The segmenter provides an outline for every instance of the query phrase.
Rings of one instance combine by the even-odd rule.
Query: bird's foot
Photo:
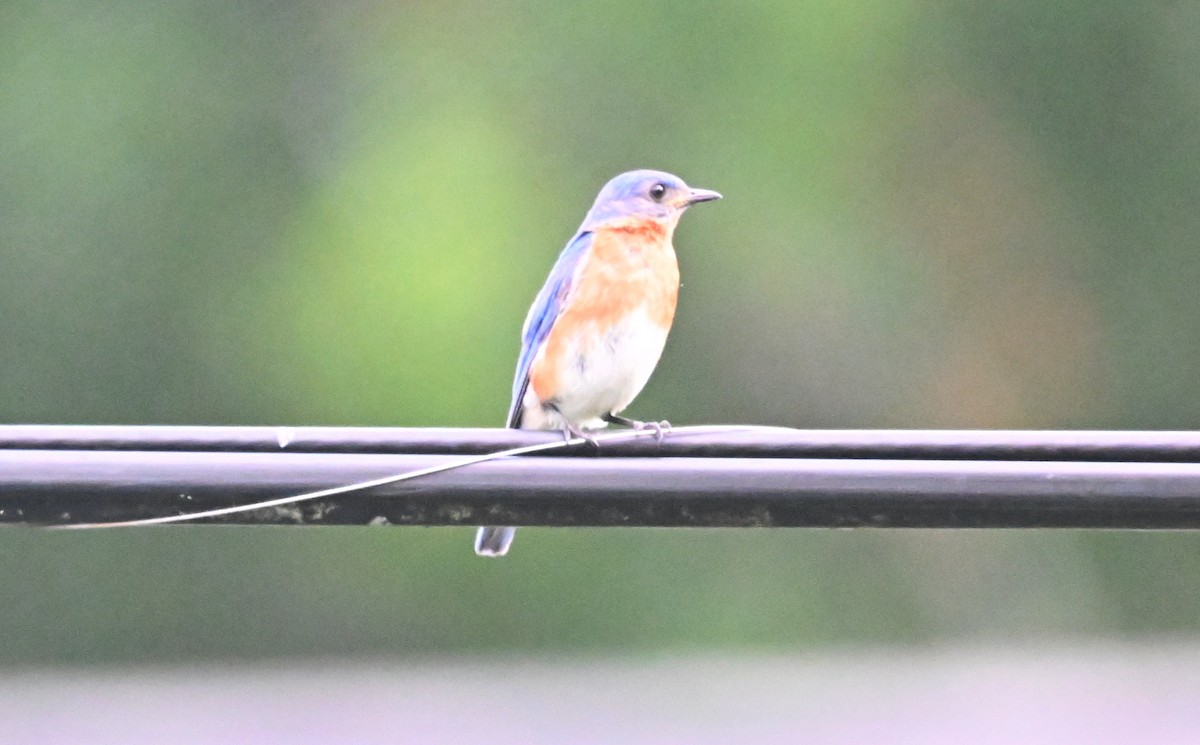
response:
[[[610,413],[603,417],[604,421],[614,424],[630,427],[636,431],[653,430],[655,442],[661,442],[664,438],[671,430],[671,425],[669,421],[665,420],[654,422],[646,422],[640,421]]]
[[[573,439],[577,438],[581,438],[594,447],[598,447],[599,443],[595,438],[587,433],[583,430],[569,423],[564,423],[562,431],[565,442],[569,442]]]
[[[661,443],[665,437],[671,430],[671,424],[667,419],[655,422],[635,422],[634,430],[639,431],[648,429],[653,431],[653,435],[656,442]]]

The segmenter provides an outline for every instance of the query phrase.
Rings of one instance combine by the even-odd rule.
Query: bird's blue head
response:
[[[722,195],[715,191],[692,188],[677,176],[664,172],[652,170],[635,170],[618,175],[607,183],[600,192],[585,219],[581,229],[586,230],[612,220],[630,218],[646,218],[668,222],[672,227],[686,208],[696,203],[720,199]]]

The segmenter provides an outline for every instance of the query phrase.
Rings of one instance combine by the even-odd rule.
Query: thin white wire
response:
[[[569,440],[519,447],[481,455],[467,456],[451,462],[381,478],[243,505],[167,516],[124,521],[46,526],[50,529],[69,530],[133,527],[166,524],[216,517],[293,504],[415,479],[501,458],[557,449],[587,442],[584,438],[575,437]],[[791,431],[791,428],[753,425],[699,425],[672,429],[665,436],[704,433],[746,431]],[[656,434],[651,428],[637,431],[627,431],[597,435],[589,438],[597,443],[627,440]]]

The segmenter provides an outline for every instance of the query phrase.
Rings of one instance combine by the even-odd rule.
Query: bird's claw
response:
[[[646,422],[634,421],[633,428],[637,431],[652,430],[655,441],[661,443],[666,435],[671,431],[671,423],[667,420],[663,420],[656,422]]]
[[[566,424],[563,428],[562,433],[564,438],[564,442],[569,442],[573,439],[578,438],[582,439],[594,447],[598,447],[599,443],[594,437],[588,434],[581,429],[570,424]]]

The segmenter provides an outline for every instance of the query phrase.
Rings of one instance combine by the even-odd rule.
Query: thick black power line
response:
[[[1200,529],[1200,432],[1039,432],[757,431],[673,433],[659,444],[652,440],[571,447],[568,457],[542,455],[503,459],[414,480],[288,506],[220,517],[213,522],[251,524],[547,525],[721,527],[1010,527]],[[440,464],[469,454],[552,440],[553,434],[492,430],[170,427],[0,426],[0,522],[63,525],[165,516],[230,506],[371,479]]]
[[[647,439],[604,444],[603,456],[842,458],[959,460],[1021,460],[1200,463],[1200,431],[1031,431],[1009,430],[815,430],[751,428],[744,431],[704,432],[676,432],[659,443]],[[478,454],[559,439],[554,433],[494,429],[329,427],[116,426],[63,425],[0,425],[0,449],[29,449],[345,453]],[[554,452],[555,456],[596,456],[595,449],[583,447]]]

